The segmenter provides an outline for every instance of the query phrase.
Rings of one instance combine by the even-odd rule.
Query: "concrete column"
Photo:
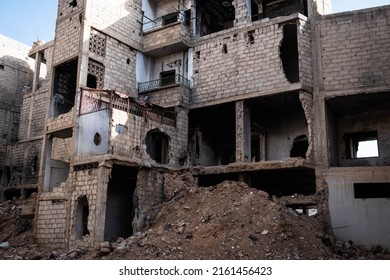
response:
[[[244,101],[237,101],[236,104],[236,162],[250,162],[251,158],[251,124],[250,109],[244,103]]]
[[[39,52],[38,51],[35,55],[35,66],[34,70],[33,85],[32,92],[34,92],[38,89],[40,74],[40,70],[42,54]]]

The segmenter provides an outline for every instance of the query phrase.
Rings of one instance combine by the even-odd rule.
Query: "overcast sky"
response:
[[[54,39],[55,22],[57,10],[57,0],[0,0],[1,4],[0,13],[0,34],[4,35],[31,46],[33,42],[39,39],[46,42]],[[390,0],[333,0],[332,3],[334,12],[338,12],[347,11],[383,5],[390,5]]]

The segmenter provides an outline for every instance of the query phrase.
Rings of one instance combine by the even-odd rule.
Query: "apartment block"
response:
[[[185,171],[199,187],[215,185],[225,180],[241,181],[266,192],[272,197],[290,197],[289,207],[308,215],[317,214],[325,229],[343,240],[349,240],[369,246],[377,244],[390,249],[388,214],[390,210],[390,121],[390,63],[390,6],[332,14],[330,0],[131,0],[59,0],[55,37],[52,42],[32,48],[28,55],[36,61],[32,93],[24,96],[20,119],[19,142],[9,147],[11,158],[23,158],[23,150],[35,155],[35,187],[39,193],[35,219],[35,233],[37,244],[54,247],[98,247],[102,241],[114,241],[119,237],[126,238],[141,230],[150,217],[153,207],[165,200],[164,189],[172,175]],[[41,64],[47,67],[46,80],[37,82]]]

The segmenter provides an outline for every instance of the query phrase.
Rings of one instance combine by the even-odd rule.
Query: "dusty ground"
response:
[[[390,253],[378,246],[369,250],[349,242],[342,242],[323,233],[315,215],[310,217],[298,213],[269,198],[267,193],[248,187],[246,184],[226,181],[216,186],[205,188],[194,187],[191,179],[184,176],[172,175],[165,190],[166,201],[154,209],[154,213],[143,231],[126,239],[120,238],[113,244],[106,243],[102,245],[100,250],[77,249],[69,251],[44,249],[34,245],[32,231],[29,222],[20,218],[21,205],[32,201],[17,200],[4,202],[0,206],[0,243],[8,241],[11,246],[7,249],[0,249],[0,259],[284,259],[390,259]]]

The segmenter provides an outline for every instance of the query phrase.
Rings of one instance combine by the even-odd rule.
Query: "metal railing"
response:
[[[183,13],[181,12],[175,12],[161,17],[159,17],[153,20],[144,15],[143,16],[144,20],[143,21],[143,26],[142,31],[145,32],[151,31],[153,30],[172,23],[180,21],[180,22],[184,22],[185,21],[185,17]]]
[[[190,88],[190,81],[184,77],[178,74],[174,75],[145,82],[138,83],[138,93],[152,90],[167,86],[179,84],[182,85],[187,88]]]

